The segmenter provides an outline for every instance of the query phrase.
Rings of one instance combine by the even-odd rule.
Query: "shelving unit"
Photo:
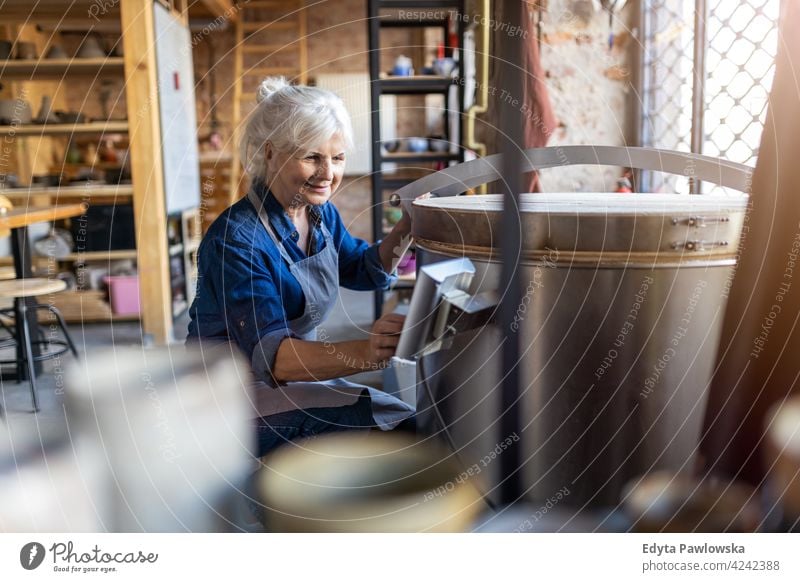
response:
[[[139,277],[141,316],[114,316],[109,305],[102,300],[103,291],[84,291],[59,294],[60,307],[68,319],[84,321],[126,321],[140,318],[144,335],[156,345],[172,342],[173,306],[170,273],[170,250],[167,243],[167,190],[165,186],[164,139],[160,114],[159,73],[156,52],[159,44],[156,29],[157,5],[151,0],[129,0],[105,3],[99,22],[85,17],[97,9],[95,0],[32,3],[27,0],[7,0],[3,7],[5,32],[23,40],[36,42],[39,55],[45,53],[48,45],[58,41],[60,31],[84,32],[104,30],[121,33],[123,57],[22,60],[0,61],[0,81],[8,88],[17,83],[32,84],[47,81],[61,85],[68,80],[79,80],[87,89],[101,78],[112,77],[123,78],[127,120],[92,121],[85,123],[0,126],[0,137],[5,143],[16,142],[18,162],[26,159],[22,139],[46,137],[69,138],[76,142],[122,134],[127,137],[132,184],[118,185],[92,184],[55,187],[35,186],[2,190],[18,206],[32,206],[54,202],[81,201],[98,204],[132,203],[135,220],[136,249],[129,249],[72,253],[58,260],[64,263],[79,261],[100,263],[118,260],[136,260]],[[166,7],[177,29],[188,31],[187,2],[181,1]],[[49,94],[32,85],[25,99],[35,105],[39,96]],[[194,252],[190,244],[176,251],[182,262]],[[104,169],[102,164],[86,163],[91,170]],[[24,175],[30,178],[32,164],[26,162]],[[31,23],[43,26],[46,32],[35,30]]]
[[[124,59],[120,57],[103,59],[13,60],[0,63],[0,78],[20,83],[35,83],[45,81],[63,81],[74,76],[124,75]],[[2,192],[17,205],[36,206],[39,201],[45,199],[56,203],[65,200],[75,201],[131,204],[134,193],[134,185],[115,185],[90,184],[49,187],[33,185],[21,188],[6,189]],[[127,134],[129,126],[127,121],[93,121],[85,123],[58,123],[0,126],[0,135],[10,140],[51,136],[72,138],[76,136],[99,141],[109,134]],[[77,290],[58,298],[59,306],[63,309],[65,319],[69,322],[123,320],[113,314],[109,305],[105,303],[103,291]],[[138,256],[137,249],[72,252],[57,259],[60,264],[68,266],[75,263],[109,263],[116,260],[136,260]],[[95,164],[87,163],[79,165],[98,169]],[[124,316],[125,320],[138,319],[138,316]],[[64,171],[68,163],[59,168]]]
[[[371,82],[372,177],[372,224],[374,241],[386,235],[383,213],[389,193],[435,170],[422,168],[417,164],[464,162],[464,150],[460,145],[464,136],[463,121],[464,83],[460,82],[463,59],[457,63],[453,76],[447,77],[436,75],[390,76],[381,70],[381,30],[393,28],[442,28],[445,47],[448,42],[449,18],[400,18],[398,14],[392,14],[391,10],[406,9],[431,13],[438,9],[455,11],[459,16],[464,14],[464,0],[427,0],[423,1],[393,0],[368,0],[368,13],[369,62]],[[381,95],[426,95],[441,94],[444,100],[443,138],[449,143],[460,144],[456,151],[438,152],[405,152],[385,153],[382,147],[383,135],[381,128]],[[376,319],[381,315],[385,292],[379,291],[375,293],[374,307]],[[459,50],[463,50],[464,28],[464,18],[456,18],[458,46]],[[393,289],[413,288],[415,276],[402,276]],[[458,116],[458,135],[450,135],[450,118],[453,114]],[[455,110],[450,108],[450,93],[456,86],[457,104]],[[384,164],[393,164],[396,168],[389,172]]]

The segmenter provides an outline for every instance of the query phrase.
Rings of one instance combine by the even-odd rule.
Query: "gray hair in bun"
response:
[[[277,151],[285,153],[309,152],[336,136],[342,137],[348,150],[353,144],[351,119],[341,99],[330,91],[310,86],[292,85],[283,77],[268,77],[261,82],[256,93],[257,105],[246,121],[244,133],[240,141],[240,158],[246,173],[254,180],[266,180],[266,166],[263,153],[264,147],[268,141]]]

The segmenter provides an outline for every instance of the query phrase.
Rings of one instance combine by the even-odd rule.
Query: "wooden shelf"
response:
[[[98,134],[107,133],[124,133],[128,131],[128,121],[114,121],[112,122],[94,122],[79,124],[51,124],[35,125],[35,124],[12,126],[6,125],[0,126],[0,136],[38,136],[65,135],[94,133]]]
[[[83,59],[79,58],[26,60],[12,60],[0,61],[0,77],[4,80],[29,80],[27,81],[61,79],[69,75],[87,75],[94,76],[110,74],[121,76],[124,72],[124,62],[123,57],[110,57]]]
[[[42,0],[35,2],[28,0],[5,0],[2,7],[4,24],[9,23],[27,24],[36,23],[37,25],[48,24],[47,30],[55,30],[59,32],[70,31],[84,31],[105,32],[111,30],[120,30],[120,2],[99,2],[95,0],[72,0],[68,2],[61,0]]]
[[[93,323],[116,322],[135,322],[140,321],[142,315],[116,315],[112,314],[108,316],[99,315],[68,314],[63,315],[66,323]]]
[[[214,165],[220,163],[230,163],[233,159],[233,155],[227,151],[223,150],[221,151],[201,151],[199,155],[199,162],[202,164]]]
[[[280,30],[292,30],[296,29],[298,25],[295,21],[273,21],[268,23],[256,22],[244,22],[242,27],[244,32],[248,33],[259,32],[272,32]]]
[[[137,259],[137,250],[133,249],[131,250],[94,251],[71,253],[59,259],[61,261],[89,261],[110,260]]]
[[[0,194],[5,196],[12,200],[26,199],[36,196],[51,196],[59,199],[74,198],[82,199],[96,197],[106,197],[127,198],[131,197],[133,193],[133,189],[132,185],[89,185],[87,186],[36,187],[18,188],[11,188],[0,190]]]
[[[124,162],[101,162],[103,161],[92,162],[69,163],[65,162],[51,166],[53,173],[57,173],[61,170],[66,169],[75,169],[90,168],[96,170],[103,170],[112,169],[117,170],[124,167]],[[85,138],[80,140],[76,140],[77,142],[84,141],[88,143],[96,143],[97,139]]]

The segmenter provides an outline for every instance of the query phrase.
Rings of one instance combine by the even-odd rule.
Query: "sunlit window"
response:
[[[644,67],[644,105],[643,146],[701,153],[755,166],[766,110],[767,99],[772,82],[777,44],[777,27],[780,0],[706,0],[707,17],[703,20],[706,41],[703,54],[695,55],[695,27],[697,11],[702,11],[703,0],[649,0],[646,21]],[[655,174],[643,176],[642,188],[651,191],[687,193],[691,189],[688,178]],[[703,106],[701,112],[693,109],[693,96],[703,90]],[[703,183],[701,192],[719,191],[712,185]],[[701,65],[696,79],[695,65]],[[698,137],[691,139],[696,130]]]

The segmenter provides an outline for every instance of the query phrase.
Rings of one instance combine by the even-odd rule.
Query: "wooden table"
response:
[[[80,203],[41,207],[17,208],[0,214],[0,230],[11,230],[12,251],[16,278],[28,278],[33,276],[30,246],[28,238],[28,226],[35,223],[59,220],[78,216],[86,212],[87,205]],[[17,343],[17,362],[23,361],[25,335],[21,313],[15,308]],[[29,308],[24,315],[27,320],[29,330],[36,330],[38,325],[36,310],[32,308],[36,302],[33,296],[23,299]],[[17,375],[20,380],[28,378],[23,365]],[[37,373],[42,369],[39,361],[34,367]],[[38,346],[34,346],[36,350],[38,356]],[[15,300],[15,307],[19,304]]]

